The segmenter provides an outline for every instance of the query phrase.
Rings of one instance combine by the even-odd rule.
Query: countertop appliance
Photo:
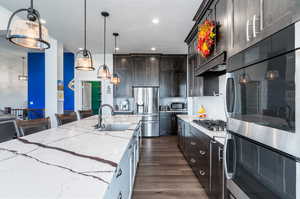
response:
[[[211,131],[226,131],[226,122],[221,120],[209,120],[206,119],[202,120],[193,120],[193,122]]]
[[[185,109],[185,103],[179,102],[173,102],[172,104],[171,102],[170,108],[171,106],[171,110],[181,110]]]
[[[142,124],[142,136],[145,137],[155,137],[159,136],[159,87],[133,87],[133,92],[135,108],[134,113],[136,114],[143,115]]]
[[[300,70],[295,69],[299,68],[300,58],[300,36],[298,33],[300,30],[300,21],[298,23],[288,27],[272,36],[237,54],[230,58],[228,62],[226,88],[225,106],[228,119],[227,128],[228,132],[224,148],[224,164],[229,198],[250,198],[263,199],[267,198],[278,199],[300,199],[300,165],[299,161],[300,155],[299,145],[300,141],[300,131],[296,128],[296,124],[300,124],[300,106],[296,104],[300,96],[300,87],[295,85],[300,85]]]

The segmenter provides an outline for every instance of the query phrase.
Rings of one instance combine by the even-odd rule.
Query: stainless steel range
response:
[[[211,131],[225,131],[226,129],[226,122],[221,120],[205,120],[207,119],[201,120],[201,119],[199,120],[193,120],[193,122]]]

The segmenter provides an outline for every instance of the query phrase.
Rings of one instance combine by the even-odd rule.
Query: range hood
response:
[[[206,62],[200,65],[195,68],[195,76],[201,76],[206,73],[209,72],[225,72],[226,70],[226,51],[220,53],[212,58],[210,59]]]

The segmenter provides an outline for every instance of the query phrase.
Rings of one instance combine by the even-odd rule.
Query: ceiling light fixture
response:
[[[92,71],[96,69],[93,66],[93,60],[91,52],[88,50],[87,49],[87,38],[86,34],[87,30],[86,19],[86,9],[87,11],[86,4],[86,0],[84,0],[84,47],[83,49],[79,49],[76,54],[76,67],[74,67],[78,70],[88,71]]]
[[[156,51],[156,49],[157,48],[153,47],[152,46],[151,51]]]
[[[43,26],[41,21],[39,12],[35,9],[33,7],[33,0],[31,0],[30,3],[30,7],[26,9],[27,8],[23,8],[18,10],[13,13],[9,19],[7,27],[6,39],[8,40],[14,44],[19,46],[31,49],[42,50],[48,49],[50,48],[50,44],[48,41],[48,30]],[[22,12],[26,12],[27,14],[27,18],[26,20],[20,19],[13,20],[16,15],[17,14]]]
[[[105,12],[101,12],[101,14],[104,18],[104,63],[103,65],[99,67],[97,74],[97,78],[101,79],[102,80],[108,80],[112,77],[111,76],[108,66],[106,64],[106,19],[109,15],[109,13],[104,11]]]
[[[157,18],[153,18],[152,21],[153,24],[159,24],[159,19]]]
[[[26,75],[25,74],[25,57],[22,57],[22,75],[20,75],[19,74],[18,79],[22,81],[27,81],[28,80],[28,76]]]
[[[120,50],[117,46],[115,49],[115,51],[119,51]]]
[[[121,81],[119,76],[116,72],[111,78],[111,83],[115,85],[119,85]],[[117,38],[119,35],[119,33],[113,33],[115,44],[115,56],[117,53],[117,48],[118,50],[117,45]],[[115,62],[113,63],[116,63],[116,60],[114,60]]]
[[[46,24],[46,20],[45,19],[41,19],[40,21],[42,24]]]

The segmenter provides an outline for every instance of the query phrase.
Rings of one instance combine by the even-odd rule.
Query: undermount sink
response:
[[[105,126],[104,128],[100,128],[97,130],[102,131],[123,131],[128,130],[131,125],[129,124],[104,124]]]

